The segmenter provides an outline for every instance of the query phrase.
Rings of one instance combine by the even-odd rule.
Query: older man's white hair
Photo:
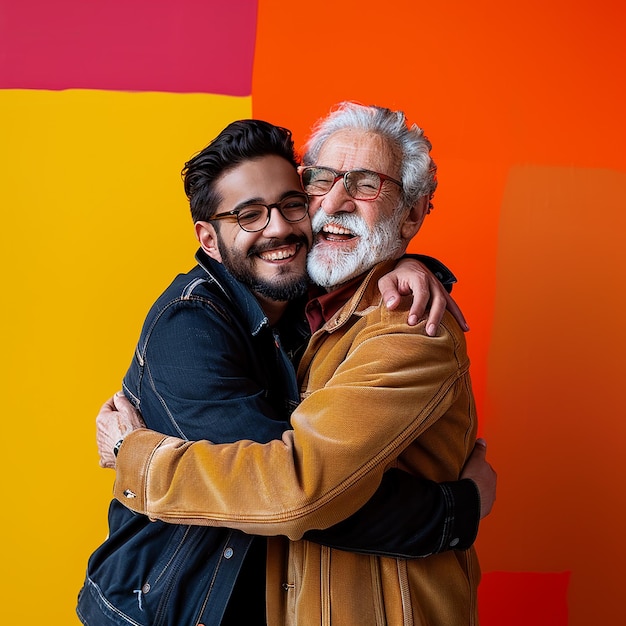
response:
[[[366,106],[351,102],[342,102],[335,107],[330,114],[317,122],[306,145],[303,160],[305,165],[314,165],[325,142],[336,132],[345,129],[355,129],[375,133],[384,138],[399,151],[401,158],[401,176],[403,199],[406,206],[411,208],[423,196],[432,196],[437,186],[436,165],[430,156],[431,144],[421,128],[414,124],[409,127],[404,113],[377,106]]]

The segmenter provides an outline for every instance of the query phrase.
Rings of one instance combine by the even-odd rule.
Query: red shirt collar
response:
[[[323,292],[316,296],[312,293],[311,298],[307,304],[305,310],[306,316],[311,329],[312,333],[316,332],[322,325],[330,320],[337,311],[347,303],[357,290],[362,280],[362,276],[359,276],[335,290],[328,292]]]

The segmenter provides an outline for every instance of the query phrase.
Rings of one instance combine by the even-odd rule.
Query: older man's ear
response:
[[[430,211],[430,196],[422,196],[409,211],[401,227],[401,234],[403,239],[409,241],[419,230],[425,217]]]

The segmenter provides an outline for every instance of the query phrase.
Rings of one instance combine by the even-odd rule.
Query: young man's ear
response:
[[[429,196],[422,196],[409,211],[401,227],[401,236],[406,240],[410,240],[419,230],[425,217],[430,211],[431,205]]]
[[[214,226],[209,222],[199,221],[195,223],[195,230],[196,236],[202,248],[207,254],[208,256],[221,263],[222,260],[217,243],[217,234]]]

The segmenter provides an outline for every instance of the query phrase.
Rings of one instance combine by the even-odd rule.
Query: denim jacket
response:
[[[310,337],[302,314],[303,302],[292,303],[278,326],[273,328],[249,290],[231,277],[221,265],[199,250],[197,257],[199,264],[187,274],[178,275],[149,311],[133,359],[123,382],[124,393],[141,412],[149,429],[188,440],[207,439],[219,444],[245,439],[261,442],[278,439],[289,426],[289,417],[299,400],[294,368],[288,357],[295,358]],[[109,536],[89,559],[86,581],[79,596],[77,612],[84,624],[95,626],[105,624],[149,626],[222,625],[229,601],[252,545],[264,547],[265,540],[236,530],[154,522],[133,512],[114,500],[109,508]],[[450,533],[451,522],[465,545],[474,541],[479,510],[475,488],[465,480],[444,489],[428,481],[420,481],[396,470],[389,470],[378,492],[362,510],[332,529],[311,532],[311,541],[361,552],[422,556],[440,550],[442,532]],[[263,594],[264,567],[258,564],[253,585]]]

